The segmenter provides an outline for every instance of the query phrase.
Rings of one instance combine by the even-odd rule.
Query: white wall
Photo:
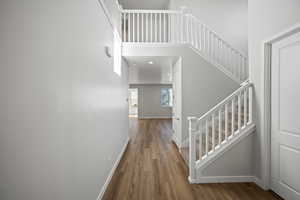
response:
[[[182,142],[188,139],[188,124],[187,117],[192,116],[197,116],[199,117],[204,114],[238,88],[239,84],[234,81],[217,68],[208,62],[192,49],[185,46],[176,47],[172,46],[160,47],[154,48],[150,46],[143,46],[131,47],[125,45],[123,48],[123,52],[124,56],[174,56],[172,57],[181,56],[182,58]]]
[[[248,50],[247,35],[247,0],[170,0],[169,9],[180,9],[181,6],[186,6],[192,13],[194,15],[218,33],[222,37],[234,47],[239,50],[247,54]]]
[[[126,57],[126,60],[129,66],[129,83],[132,84],[172,84],[172,63],[174,58],[170,57],[143,57],[139,56],[141,57]],[[147,63],[151,60],[152,64]]]
[[[0,200],[71,200],[96,199],[112,167],[128,137],[128,105],[126,101],[128,84],[126,66],[123,67],[123,73],[121,77],[113,72],[113,59],[105,57],[104,50],[104,45],[113,45],[112,29],[98,1],[64,0],[55,1],[37,0],[20,1],[16,0],[0,0],[0,89],[1,93],[0,104]]]
[[[300,22],[300,0],[251,0],[249,3],[249,54],[250,76],[251,81],[254,83],[255,89],[254,107],[255,111],[255,115],[254,119],[256,124],[256,131],[255,145],[254,149],[256,150],[256,175],[260,178],[264,178],[269,169],[266,169],[266,160],[262,156],[263,154],[262,149],[265,145],[262,141],[264,134],[263,128],[264,122],[263,120],[265,115],[263,105],[265,93],[264,89],[263,76],[264,69],[263,46],[264,41],[282,31],[286,28],[296,23]]]
[[[125,7],[123,8],[130,9],[165,9],[169,6],[168,5],[169,0],[150,0],[152,1],[146,0],[119,0],[119,2]]]
[[[202,173],[198,176],[213,177],[236,177],[234,178],[240,177],[240,178],[249,176],[253,177],[254,173],[254,164],[253,162],[254,154],[251,150],[253,146],[253,134],[251,134],[245,138],[235,145],[232,148],[225,152],[219,157],[201,171],[197,171]]]
[[[138,88],[138,118],[142,119],[145,118],[171,118],[172,116],[172,108],[170,107],[162,107],[160,103],[160,100],[161,88],[172,88],[172,85],[168,84],[132,84],[131,83],[130,88]]]

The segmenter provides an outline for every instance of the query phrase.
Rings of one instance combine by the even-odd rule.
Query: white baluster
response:
[[[234,128],[235,123],[234,119],[235,121],[235,115],[234,117],[235,113],[235,96],[232,100],[232,116],[231,114],[232,118],[231,121],[231,125],[232,137],[234,135],[235,127]]]
[[[202,160],[202,153],[203,155],[202,146],[203,142],[202,139],[204,131],[201,123],[199,126],[199,134],[200,132],[199,137],[199,160]]]
[[[202,51],[202,24],[199,24],[199,50]]]
[[[135,26],[135,13],[132,13],[132,17],[133,31],[133,42],[137,42],[135,40],[135,31],[136,33]]]
[[[196,173],[195,169],[196,165],[196,134],[195,136],[196,130],[196,121],[197,119],[193,117],[192,117],[190,118],[189,119],[189,173],[190,179],[195,179],[196,177]]]
[[[181,43],[184,43],[184,18],[183,9],[181,12],[180,28],[181,30],[180,29],[181,35]]]
[[[150,17],[150,42],[153,42],[153,20],[152,17],[153,19],[153,15],[151,12]]]
[[[155,24],[154,28],[155,26],[154,30],[155,38],[155,42],[159,41],[158,40],[157,35],[158,31],[157,24],[158,26],[157,20],[158,16],[157,18],[157,13],[155,13]]]
[[[182,22],[181,23],[182,16],[181,18],[180,14],[177,14],[175,15],[176,19],[176,23],[175,23],[177,28],[173,30],[176,30],[174,31],[178,33],[177,36],[176,41],[175,39],[176,43],[180,43],[183,42],[183,35],[182,37],[183,29],[182,31],[183,25],[181,24]]]
[[[249,87],[249,123],[252,123],[253,109],[252,111],[253,107],[252,109],[253,99],[253,88],[251,87]]]
[[[191,18],[191,27],[192,31],[191,29],[192,37],[192,44],[195,48],[195,19],[193,18]]]
[[[164,32],[163,30],[164,35],[163,33],[164,37],[164,42],[166,42],[166,13],[164,13],[163,16],[164,26],[163,24],[164,28]]]
[[[199,46],[198,41],[199,43],[198,36],[198,25],[196,20],[194,20],[194,25],[195,39],[195,46],[198,50],[199,48]]]
[[[131,42],[131,13],[128,13],[128,41]]]
[[[185,18],[186,20],[185,19],[186,26],[186,42],[189,43],[189,17],[187,14]]]
[[[238,131],[240,134],[241,130],[241,91],[238,95]]]
[[[227,142],[228,138],[228,105],[226,102],[225,107],[225,139]]]
[[[146,17],[145,21],[146,25],[145,29],[146,33],[146,42],[149,42],[149,24],[148,13],[146,13],[145,16]]]
[[[246,127],[247,123],[247,89],[245,89],[244,92],[244,127]]]
[[[244,82],[247,78],[246,73],[245,63],[244,56],[242,56],[242,65],[243,71],[242,78]]]
[[[140,22],[139,17],[140,19],[140,13],[137,13],[137,42],[140,42]]]
[[[126,28],[125,21],[126,21],[125,18],[126,13],[122,13],[123,21],[123,31],[122,29],[123,36],[122,34],[123,38],[122,36],[123,40],[123,42],[126,42],[125,33],[125,26]]]
[[[221,145],[222,139],[222,120],[221,109],[219,110],[218,123],[219,121],[218,128],[219,128],[218,132],[219,136],[218,137],[219,141],[219,145]]]
[[[172,43],[171,42],[171,16],[173,15],[169,14],[168,15],[168,42]]]
[[[205,136],[206,142],[205,140],[205,145],[206,151],[205,152],[206,156],[208,156],[209,146],[209,128],[208,121],[206,118],[205,127],[206,131],[204,132],[206,133]]]
[[[162,15],[160,12],[159,17],[159,42],[162,42],[162,16],[160,15]]]
[[[190,27],[190,42],[193,46],[193,33],[192,30],[193,32],[192,25],[192,19],[193,21],[192,16],[191,14],[189,18],[190,20],[189,19]]]
[[[146,42],[144,40],[144,13],[141,13],[141,24],[142,30],[141,28],[142,32],[141,30],[142,36],[142,42]]]
[[[208,55],[210,60],[212,60],[211,55],[211,48],[212,50],[211,43],[211,32],[212,31],[208,30]]]
[[[214,152],[215,148],[215,115],[213,112],[212,117],[212,149]]]

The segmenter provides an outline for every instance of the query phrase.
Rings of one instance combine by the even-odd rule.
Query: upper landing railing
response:
[[[204,57],[207,59],[236,81],[241,83],[248,78],[248,72],[247,57],[242,53],[237,50],[224,40],[214,31],[191,14],[187,13],[183,10],[182,11],[164,10],[127,10],[121,9],[121,33],[123,42],[128,43],[174,44],[187,44],[191,46]]]

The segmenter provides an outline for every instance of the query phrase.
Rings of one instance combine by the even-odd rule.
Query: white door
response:
[[[272,94],[271,110],[272,114],[271,129],[271,189],[287,200],[300,200],[300,114],[300,32],[272,44],[272,66],[271,70],[272,88],[271,92]]]
[[[173,100],[172,119],[173,130],[174,132],[173,139],[178,146],[179,148],[181,145],[181,59],[180,57],[173,67]]]

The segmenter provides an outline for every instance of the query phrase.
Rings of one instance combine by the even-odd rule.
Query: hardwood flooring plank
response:
[[[103,200],[252,200],[269,200],[278,199],[275,195],[270,192],[261,189],[253,183],[228,183],[206,184],[189,184],[187,179],[188,175],[188,168],[178,149],[172,140],[172,131],[171,120],[156,119],[140,120],[130,118],[130,142],[128,145],[123,157],[120,162],[104,195]]]

